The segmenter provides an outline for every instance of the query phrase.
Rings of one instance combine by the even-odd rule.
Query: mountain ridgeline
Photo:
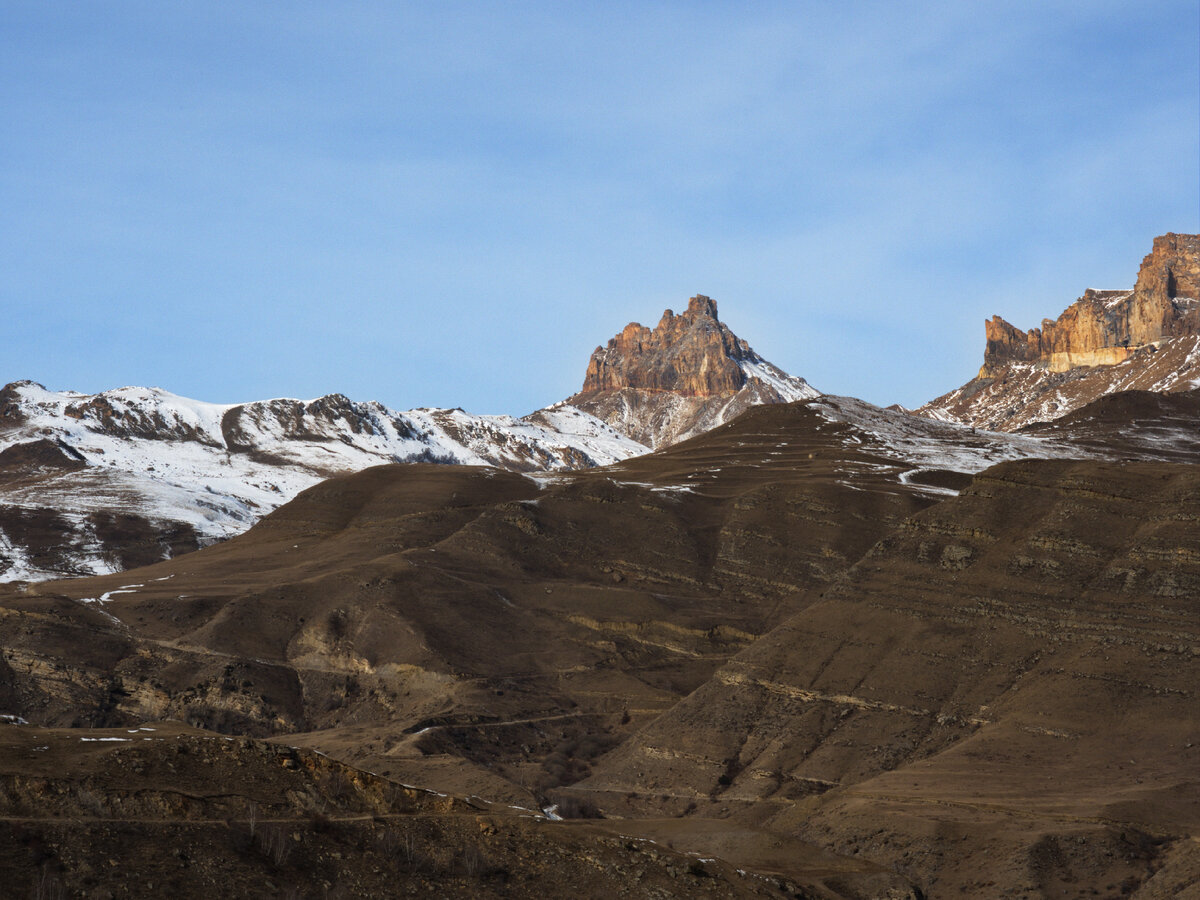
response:
[[[0,390],[0,581],[27,580],[118,571],[190,551],[234,535],[320,479],[378,464],[423,462],[492,466],[514,472],[545,473],[607,465],[707,430],[757,404],[785,402],[819,395],[800,378],[792,378],[761,358],[717,319],[716,301],[697,296],[681,316],[667,312],[654,332],[633,324],[592,357],[581,394],[521,418],[471,415],[459,409],[415,409],[402,412],[335,394],[308,401],[284,399],[225,405],[195,401],[153,388],[123,388],[94,395],[49,391],[34,382],[15,382]]]
[[[424,409],[400,412],[338,396],[219,407],[140,387],[83,396],[19,381],[0,392],[0,556],[8,565],[0,591],[0,858],[16,896],[208,896],[753,897],[821,899],[1200,897],[1200,476],[1200,235],[1158,237],[1131,291],[1089,291],[1057,319],[1025,333],[993,318],[980,376],[915,413],[821,393],[762,359],[718,318],[716,302],[700,295],[650,328],[633,322],[591,356],[580,393],[520,419]]]

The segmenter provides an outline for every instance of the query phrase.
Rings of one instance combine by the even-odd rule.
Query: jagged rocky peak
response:
[[[639,390],[666,391],[690,397],[712,397],[733,394],[746,385],[747,374],[739,362],[762,362],[761,358],[718,319],[717,302],[704,294],[691,297],[686,311],[678,315],[668,308],[654,330],[635,322],[630,323],[604,347],[597,347],[589,362],[581,394],[630,388]]]
[[[986,323],[986,350],[978,378],[995,378],[1012,363],[1034,364],[1061,373],[1075,368],[1120,364],[1139,350],[1163,339],[1200,334],[1200,236],[1169,233],[1154,239],[1152,251],[1144,258],[1133,290],[1088,290],[1055,320],[1044,319],[1041,327],[1023,332],[997,315]]]
[[[667,309],[654,330],[633,322],[591,355],[582,390],[564,403],[582,410],[638,442],[655,450],[697,435],[735,418],[753,405],[793,402],[821,396],[802,378],[791,376],[761,357],[718,319],[716,300],[696,294],[681,315]]]

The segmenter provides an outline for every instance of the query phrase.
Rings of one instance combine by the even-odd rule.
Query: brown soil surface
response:
[[[0,867],[5,873],[4,896],[117,898],[163,896],[200,899],[214,896],[322,898],[395,897],[641,897],[692,896],[741,898],[794,896],[798,888],[785,879],[749,876],[718,860],[701,860],[657,845],[531,817],[510,809],[485,806],[398,785],[314,753],[201,731],[166,722],[129,729],[52,729],[0,726]]]
[[[1053,461],[1002,464],[981,475],[960,495],[908,520],[816,601],[731,660],[711,681],[606,757],[590,778],[572,788],[607,808],[677,811],[683,808],[805,838],[839,852],[859,854],[914,878],[934,897],[995,892],[1031,896],[1093,896],[1092,891],[1130,893],[1187,848],[1200,831],[1200,737],[1197,733],[1200,635],[1194,600],[1200,581],[1200,475],[1193,466]]]
[[[604,470],[536,479],[495,470],[422,465],[380,467],[317,485],[237,539],[123,575],[0,588],[0,708],[34,722],[0,732],[37,736],[37,726],[129,729],[173,718],[187,753],[145,740],[145,774],[117,766],[134,793],[104,774],[128,742],[81,742],[82,731],[57,731],[65,756],[8,744],[9,802],[20,848],[52,846],[55,878],[125,897],[192,890],[162,849],[194,845],[215,874],[230,847],[224,793],[300,818],[321,786],[289,782],[288,757],[330,767],[402,804],[429,800],[402,782],[460,797],[413,839],[442,849],[414,883],[374,851],[384,831],[349,817],[393,815],[360,799],[337,806],[341,846],[322,842],[306,886],[334,891],[333,871],[352,872],[360,896],[394,883],[436,895],[561,896],[578,882],[605,894],[642,890],[632,854],[656,853],[645,897],[762,890],[823,897],[924,896],[1171,896],[1200,885],[1196,684],[1200,634],[1194,599],[1200,586],[1200,482],[1192,443],[1120,439],[1131,412],[1114,400],[1062,425],[1054,437],[1111,459],[1006,462],[971,479],[949,466],[899,464],[879,435],[805,403],[760,408],[706,435]],[[1194,415],[1185,396],[1133,399],[1142,435],[1183,433]],[[957,454],[1003,452],[992,437],[926,425],[902,437]],[[508,881],[481,881],[479,858],[456,862],[484,811],[513,821],[482,853]],[[249,845],[224,877],[249,896],[262,891],[263,852]],[[569,815],[607,814],[607,821],[563,826],[521,816],[552,803]],[[103,866],[122,848],[145,865],[128,888]],[[10,857],[31,890],[51,856]],[[611,852],[623,859],[594,880],[582,863]],[[271,882],[280,894],[301,882],[279,871]],[[667,846],[698,855],[680,870]]]

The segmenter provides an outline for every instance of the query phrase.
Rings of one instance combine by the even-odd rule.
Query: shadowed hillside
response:
[[[810,605],[731,660],[711,681],[604,759],[593,776],[578,786],[625,810],[632,790],[657,810],[692,809],[757,824],[891,864],[940,896],[985,893],[997,887],[1047,896],[1090,896],[1091,889],[1146,886],[1147,896],[1171,878],[1174,865],[1196,877],[1191,837],[1200,827],[1200,752],[1195,743],[1196,684],[1200,684],[1200,631],[1194,601],[1200,582],[1200,475],[1190,466],[1053,461],[1004,463],[978,476],[960,496],[910,518]]]
[[[589,826],[597,834],[636,835],[782,879],[812,897],[933,896],[1011,888],[1051,897],[1060,888],[1144,890],[1187,876],[1195,783],[1190,761],[1194,633],[1195,478],[1190,461],[1194,397],[1111,399],[1041,434],[991,435],[835,397],[755,408],[735,421],[663,451],[583,473],[529,476],[483,468],[410,465],[374,468],[317,484],[239,538],[124,575],[9,587],[0,595],[5,640],[0,703],[38,726],[132,727],[169,718],[200,728],[318,750],[387,779],[520,807],[611,818]],[[1134,403],[1143,440],[1118,438],[1131,412]]]

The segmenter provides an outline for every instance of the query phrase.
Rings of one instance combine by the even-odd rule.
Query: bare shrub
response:
[[[597,806],[589,799],[568,795],[558,796],[553,797],[557,805],[557,814],[564,819],[600,819],[604,818],[603,814]]]
[[[107,817],[108,813],[107,806],[103,798],[94,792],[86,788],[80,788],[76,793],[76,800],[84,812],[94,817],[101,818]]]
[[[309,813],[309,823],[315,833],[329,833],[333,828],[333,820],[323,811],[315,810]]]
[[[66,890],[58,876],[48,865],[41,869],[33,893],[35,900],[66,900]]]
[[[353,782],[341,768],[335,768],[324,779],[323,786],[325,792],[335,803],[342,805],[356,798],[356,792]]]
[[[609,750],[619,742],[619,737],[608,734],[590,734],[572,738],[563,738],[542,761],[543,775],[538,786],[543,790],[575,783],[587,777],[591,772],[591,761]]]
[[[395,860],[401,870],[409,874],[433,869],[432,860],[420,847],[416,836],[410,833],[403,833],[393,828],[387,828],[376,839],[378,852],[386,858]]]
[[[240,855],[251,850],[254,844],[254,839],[250,832],[248,825],[244,822],[229,818],[227,822],[231,847]]]
[[[464,875],[468,877],[476,877],[485,873],[488,867],[486,858],[478,846],[474,844],[467,844],[458,851],[455,858],[455,868]]]
[[[346,610],[339,608],[330,612],[327,617],[327,627],[331,636],[335,641],[339,641],[346,636],[348,623],[348,616]]]
[[[286,862],[290,853],[291,845],[290,837],[285,829],[279,826],[264,826],[258,830],[258,843],[263,854],[277,866],[283,866]]]

